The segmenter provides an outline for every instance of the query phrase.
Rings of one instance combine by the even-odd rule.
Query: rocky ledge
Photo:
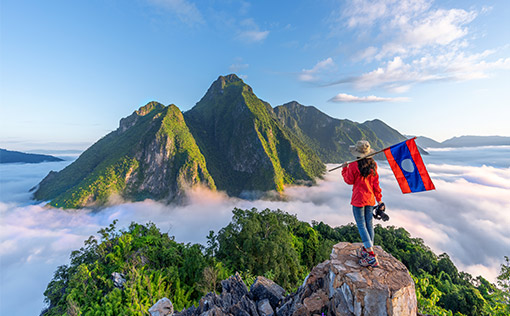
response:
[[[258,277],[249,290],[239,275],[232,276],[228,279],[221,282],[223,290],[221,294],[209,293],[201,299],[198,307],[192,307],[175,314],[177,316],[221,316],[225,315],[244,316],[298,316],[313,315],[358,316],[362,315],[381,316],[386,315],[413,316],[417,315],[417,303],[415,293],[414,283],[406,267],[399,261],[379,247],[374,247],[380,262],[380,268],[368,268],[359,266],[356,251],[362,244],[338,243],[333,248],[330,259],[314,267],[297,292],[284,296],[285,290],[272,281],[263,277]],[[168,313],[151,312],[152,316],[172,315],[173,309],[167,308]]]

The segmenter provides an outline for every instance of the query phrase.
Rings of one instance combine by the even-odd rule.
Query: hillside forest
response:
[[[169,297],[177,311],[196,305],[203,295],[212,291],[221,292],[220,282],[236,272],[240,273],[246,284],[250,286],[259,274],[276,281],[290,293],[295,291],[312,268],[317,264],[328,259],[332,246],[338,242],[361,242],[357,228],[353,223],[334,228],[323,222],[302,222],[295,216],[280,210],[236,209],[230,223],[217,232],[210,231],[205,245],[178,242],[151,222],[144,224],[132,223],[128,228],[118,229],[115,221],[85,241],[83,247],[71,253],[69,265],[58,266],[44,294],[47,307],[40,313],[45,316],[56,315],[148,315],[148,309],[162,297]],[[375,226],[375,243],[406,265],[415,282],[419,313],[442,316],[510,315],[510,259],[505,256],[496,285],[483,278],[459,271],[446,253],[437,255],[418,238],[413,238],[404,228]],[[113,272],[122,273],[126,281],[122,287],[116,287],[112,279]]]

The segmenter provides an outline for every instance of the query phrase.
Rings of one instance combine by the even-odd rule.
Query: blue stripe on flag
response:
[[[417,192],[426,191],[423,181],[416,165],[407,146],[406,142],[404,142],[391,147],[390,150],[396,162],[400,168],[407,181],[412,192]]]

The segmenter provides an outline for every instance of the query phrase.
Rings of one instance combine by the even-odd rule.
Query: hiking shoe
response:
[[[369,256],[369,254],[366,250],[364,246],[363,246],[357,250],[357,257],[361,258],[361,259],[365,258]]]
[[[367,257],[359,259],[359,264],[364,267],[369,267],[367,266],[374,267],[379,267],[379,263],[376,256],[368,255]]]

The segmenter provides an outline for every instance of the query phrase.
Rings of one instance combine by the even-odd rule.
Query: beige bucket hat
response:
[[[361,158],[371,154],[375,152],[375,150],[371,148],[371,147],[368,141],[364,140],[360,140],[354,145],[349,146],[349,149],[352,154],[357,157]]]

